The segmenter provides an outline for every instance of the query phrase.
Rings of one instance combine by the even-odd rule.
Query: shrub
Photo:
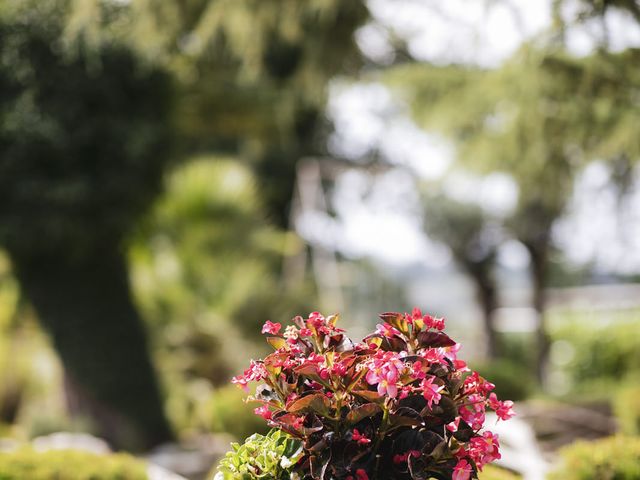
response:
[[[229,385],[215,390],[210,403],[210,410],[212,431],[229,433],[237,440],[242,441],[254,433],[265,433],[270,429],[261,418],[256,416],[253,411],[253,407],[245,403],[243,393],[232,385]]]
[[[640,438],[618,436],[592,442],[579,441],[567,447],[561,451],[562,462],[560,467],[550,475],[550,480],[640,480]]]
[[[614,411],[620,426],[620,431],[625,434],[632,435],[640,435],[640,386],[633,384],[621,387],[614,396]]]
[[[600,326],[572,322],[553,333],[553,339],[567,341],[573,348],[573,356],[564,369],[570,380],[578,387],[586,381],[594,383],[600,380],[605,384],[609,380],[627,377],[637,377],[640,373],[640,350],[638,346],[640,342],[640,324],[636,322],[622,322]]]
[[[516,480],[521,477],[507,470],[489,465],[479,475],[479,480]]]
[[[475,478],[484,465],[500,458],[498,439],[492,432],[483,430],[486,409],[491,408],[503,421],[511,417],[513,402],[499,400],[492,391],[495,387],[476,372],[469,373],[466,363],[455,356],[460,347],[444,331],[444,320],[423,314],[416,309],[410,314],[391,312],[380,315],[383,323],[361,343],[353,343],[336,324],[338,316],[324,317],[315,311],[305,320],[300,316],[280,334],[283,325],[267,321],[262,330],[275,351],[262,360],[251,362],[251,367],[232,381],[245,388],[251,382],[260,382],[252,399],[261,405],[254,411],[271,425],[301,443],[302,451],[299,460],[289,467],[290,478],[358,480],[419,480],[429,478],[452,478],[456,480]],[[237,455],[244,447],[239,447],[230,455],[242,464]],[[277,456],[272,452],[274,463]]]
[[[128,480],[148,480],[145,463],[125,454],[97,455],[92,453],[68,450],[55,450],[44,452],[37,452],[26,448],[11,452],[0,453],[0,480],[7,480]]]

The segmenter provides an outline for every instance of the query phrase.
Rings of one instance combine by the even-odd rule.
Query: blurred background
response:
[[[212,465],[197,454],[225,451],[229,438],[240,439],[266,428],[228,379],[267,351],[259,331],[264,320],[286,322],[296,314],[341,312],[343,324],[357,340],[377,324],[377,312],[418,308],[447,318],[450,334],[464,345],[461,355],[496,384],[499,395],[517,401],[518,418],[503,427],[504,467],[538,479],[558,459],[558,450],[578,439],[640,434],[640,6],[636,0],[153,0],[0,0],[0,439],[20,443],[55,432],[87,432],[106,440],[113,449],[148,453],[194,479]]]

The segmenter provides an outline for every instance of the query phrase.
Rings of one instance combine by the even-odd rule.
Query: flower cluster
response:
[[[255,395],[249,398],[261,404],[254,410],[272,426],[301,442],[303,455],[291,468],[291,478],[330,480],[419,479],[434,477],[461,480],[475,478],[484,465],[500,458],[498,436],[483,428],[487,409],[493,410],[499,419],[506,420],[513,416],[513,402],[499,400],[493,391],[494,385],[468,368],[465,362],[456,357],[461,346],[444,333],[445,320],[415,310],[411,313],[383,313],[375,332],[359,343],[353,343],[337,325],[338,315],[325,317],[315,311],[306,319],[297,316],[282,332],[282,325],[268,321],[262,329],[275,351],[262,360],[253,362],[243,375],[234,378],[233,382],[245,388],[252,382],[258,383]]]

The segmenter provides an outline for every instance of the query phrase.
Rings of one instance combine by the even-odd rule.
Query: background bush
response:
[[[246,394],[240,389],[234,385],[231,385],[215,390],[210,401],[211,429],[216,432],[226,432],[235,437],[238,441],[242,441],[254,433],[266,434],[269,430],[269,428],[264,420],[253,413],[254,408],[259,405],[243,402]]]
[[[479,475],[479,480],[515,480],[521,477],[504,469],[491,465],[487,465]]]
[[[593,442],[579,441],[561,451],[562,462],[560,467],[550,475],[550,480],[635,480],[640,479],[640,438],[617,436]]]
[[[640,385],[636,384],[630,384],[620,388],[616,393],[614,399],[614,412],[617,418],[621,432],[630,435],[640,435]]]
[[[637,378],[640,373],[640,324],[637,320],[627,321],[620,319],[615,322],[598,322],[572,321],[566,322],[552,334],[554,341],[566,342],[571,350],[570,358],[562,367],[572,385],[577,389],[588,384],[596,384],[604,382],[610,382],[616,385],[622,377]]]
[[[85,452],[66,450],[38,452],[28,449],[23,449],[8,453],[0,453],[0,480],[139,480],[148,480],[145,463],[125,454],[99,455]]]

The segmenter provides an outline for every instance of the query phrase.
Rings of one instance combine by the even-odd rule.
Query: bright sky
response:
[[[403,168],[376,177],[354,172],[345,174],[337,183],[333,202],[339,218],[328,229],[327,222],[320,222],[323,233],[316,236],[307,229],[307,236],[320,237],[331,231],[331,243],[345,254],[352,256],[371,256],[386,264],[403,265],[416,262],[437,266],[450,259],[442,248],[429,241],[420,230],[421,207],[416,188],[417,181],[442,179],[453,161],[454,149],[443,139],[423,132],[410,121],[407,107],[394,98],[384,86],[374,83],[347,84],[337,81],[332,85],[329,111],[337,130],[329,145],[333,152],[356,159],[376,150],[393,164]],[[498,65],[516,51],[522,42],[545,31],[550,23],[550,0],[508,0],[489,9],[483,0],[370,0],[369,5],[375,20],[357,33],[358,44],[366,55],[380,62],[391,61],[392,51],[387,41],[390,29],[407,40],[409,50],[415,58],[436,63],[465,62],[490,67]],[[568,217],[556,230],[558,240],[573,261],[580,263],[592,260],[604,270],[640,271],[640,192],[622,208],[612,197],[613,193],[604,186],[608,173],[603,166],[593,166],[578,183],[577,192]],[[486,178],[476,178],[464,173],[446,175],[447,192],[458,199],[479,202],[487,209],[507,214],[517,200],[517,188],[507,175],[493,174]],[[640,30],[632,20],[614,12],[607,19],[611,45],[616,49],[640,45]],[[592,37],[602,34],[601,24],[593,24],[568,32],[569,45],[576,54],[587,54],[593,45]],[[526,262],[522,248],[508,243],[499,258],[512,267]],[[621,207],[627,220],[636,226],[619,230],[613,215]]]

